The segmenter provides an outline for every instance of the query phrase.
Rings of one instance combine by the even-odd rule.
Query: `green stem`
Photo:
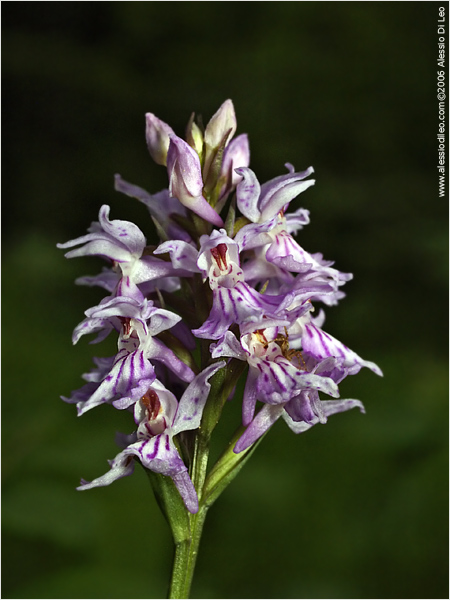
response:
[[[204,523],[207,514],[208,506],[203,505],[201,501],[202,492],[205,480],[209,453],[210,436],[200,427],[196,434],[191,469],[191,478],[199,497],[199,511],[195,514],[188,513],[190,535],[186,535],[181,539],[175,539],[175,552],[168,598],[175,599],[188,598],[194,573],[197,556]]]
[[[226,369],[221,369],[212,377],[210,394],[203,415],[202,424],[196,432],[190,465],[190,476],[198,495],[199,503],[199,511],[195,514],[188,513],[183,505],[182,516],[178,512],[172,519],[173,523],[171,524],[175,545],[175,552],[169,592],[169,598],[173,599],[188,598],[191,586],[203,528],[208,508],[220,493],[221,489],[217,487],[215,478],[211,485],[213,489],[205,495],[205,484],[207,471],[211,434],[217,423],[224,403],[230,392],[229,388],[238,374],[242,372],[234,364]],[[175,509],[180,509],[178,504],[173,503]]]
[[[191,535],[189,539],[186,539],[175,544],[175,554],[168,598],[173,599],[188,599],[193,577],[203,527],[207,512],[207,507],[203,505],[195,515],[191,515]]]

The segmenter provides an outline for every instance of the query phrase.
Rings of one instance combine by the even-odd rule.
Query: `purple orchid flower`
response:
[[[301,338],[301,342],[304,352],[319,360],[329,357],[335,358],[344,367],[348,369],[349,374],[355,374],[359,372],[362,367],[368,368],[381,377],[383,374],[380,368],[373,362],[364,360],[358,355],[341,342],[312,323],[304,323],[304,332]]]
[[[117,408],[128,407],[137,401],[156,378],[153,366],[147,359],[143,350],[136,349],[132,352],[125,350],[119,351],[116,356],[109,358],[113,366],[105,373],[102,382],[89,382],[76,391],[68,398],[62,397],[66,402],[76,403],[78,416],[101,404],[111,403]]]
[[[304,415],[306,420],[294,421],[290,416],[283,405],[264,405],[258,413],[244,433],[239,439],[234,448],[234,453],[240,453],[256,442],[281,416],[295,434],[301,433],[309,429],[316,424],[320,423],[325,424],[329,416],[358,407],[362,413],[365,413],[364,405],[358,400],[352,399],[333,400],[323,401],[318,398],[317,392],[311,391],[306,391],[301,393],[296,400],[303,403]]]
[[[139,300],[143,297],[137,288],[138,284],[154,279],[175,274],[170,264],[152,256],[142,256],[146,246],[146,239],[141,230],[131,222],[119,220],[109,220],[110,207],[104,204],[99,211],[99,221],[91,224],[88,234],[62,244],[57,244],[58,248],[66,249],[75,246],[79,247],[64,254],[68,258],[84,256],[99,256],[111,260],[117,273],[117,285],[121,287],[119,294],[124,293]],[[105,287],[105,274],[102,274],[98,280],[97,284]]]
[[[294,352],[300,351],[304,357],[311,357],[318,362],[327,359],[334,359],[337,365],[346,370],[346,374],[351,375],[358,373],[362,367],[368,368],[378,375],[383,376],[381,369],[374,363],[363,359],[341,342],[321,329],[325,320],[325,314],[323,310],[319,312],[318,316],[314,317],[314,308],[310,301],[302,301],[299,295],[285,313],[286,317],[290,322],[286,329],[286,335],[290,349]]]
[[[364,414],[365,410],[363,405],[359,400],[349,399],[321,401],[317,389],[304,389],[291,398],[288,402],[276,404],[265,404],[251,422],[234,447],[234,453],[242,452],[260,438],[281,416],[295,434],[302,433],[318,423],[325,424],[329,416],[358,407]],[[304,365],[312,375],[333,381],[335,385],[341,382],[348,374],[348,370],[344,368],[333,358],[328,358],[318,362],[310,357],[305,357]]]
[[[95,342],[101,341],[114,329],[119,332],[118,352],[112,363],[106,363],[109,370],[102,372],[103,378],[97,377],[96,387],[87,384],[74,393],[67,401],[76,402],[79,415],[102,403],[111,403],[117,408],[122,409],[127,408],[138,400],[156,377],[152,361],[158,361],[168,368],[183,381],[190,382],[194,377],[193,371],[162,342],[156,336],[160,333],[176,325],[182,318],[169,311],[155,307],[152,302],[146,300],[141,304],[132,298],[124,297],[105,298],[98,306],[86,311],[87,318],[74,329],[73,342],[76,343],[82,335],[101,331]]]
[[[195,337],[210,339],[220,339],[234,323],[240,324],[246,321],[255,321],[260,319],[262,314],[282,317],[283,310],[292,302],[292,297],[288,295],[282,296],[261,294],[244,281],[244,273],[240,266],[238,243],[227,236],[225,230],[213,231],[210,236],[205,235],[200,238],[201,247],[198,255],[197,266],[204,278],[208,278],[210,287],[213,292],[213,304],[208,318],[200,328],[193,330]]]
[[[135,406],[134,413],[138,429],[131,439],[131,443],[110,462],[111,469],[108,473],[90,482],[83,481],[77,489],[84,490],[107,485],[120,478],[131,474],[134,469],[134,457],[138,458],[144,467],[150,470],[172,478],[189,512],[194,513],[198,512],[198,497],[185,465],[178,452],[173,440],[175,436],[185,431],[197,429],[200,425],[202,414],[211,386],[208,379],[226,364],[222,360],[204,369],[189,385],[178,403],[173,393],[166,389],[157,379],[149,386]]]
[[[301,354],[295,351],[290,353],[287,336],[283,333],[286,329],[266,319],[259,328],[254,329],[254,324],[248,324],[244,329],[239,342],[232,332],[228,331],[219,343],[211,345],[210,350],[214,358],[226,356],[248,361],[249,370],[244,391],[242,412],[243,416],[243,423],[246,427],[253,419],[257,400],[273,405],[284,405],[303,390],[317,390],[322,391],[334,397],[339,397],[339,392],[337,386],[331,378],[317,375],[309,371]]]
[[[202,236],[200,240],[201,247],[199,252],[192,244],[177,240],[166,241],[153,252],[157,254],[169,253],[173,267],[194,273],[199,272],[208,280],[213,293],[213,304],[208,318],[200,328],[193,330],[195,337],[210,339],[220,339],[233,323],[242,323],[246,321],[260,320],[262,312],[269,316],[277,315],[282,319],[282,311],[291,303],[296,294],[272,295],[259,293],[244,281],[244,274],[239,263],[239,248],[235,241],[228,237],[224,229],[213,231],[210,236],[206,235]]]
[[[309,222],[308,213],[297,211],[293,219],[288,219],[284,213],[289,203],[299,194],[315,183],[315,180],[305,180],[313,171],[312,167],[301,173],[295,173],[292,165],[287,164],[290,173],[274,179],[260,186],[255,174],[248,168],[236,169],[243,179],[238,185],[236,192],[238,205],[243,214],[253,222],[240,230],[235,238],[237,242],[248,249],[264,246],[263,250],[259,255],[258,260],[266,261],[280,268],[282,272],[309,273],[308,278],[314,277],[319,281],[330,281],[334,284],[335,295],[326,299],[328,304],[334,304],[343,294],[336,289],[352,278],[351,274],[342,273],[331,267],[333,262],[323,260],[322,254],[310,255],[292,237],[291,233]]]
[[[261,186],[253,171],[248,168],[240,168],[236,171],[243,179],[238,186],[236,194],[238,207],[242,214],[254,223],[264,223],[286,208],[293,199],[309,187],[315,184],[315,180],[305,180],[308,176],[314,172],[312,166],[303,172],[295,173],[293,166],[286,163],[289,173],[275,178],[265,183]]]
[[[77,404],[78,409],[82,407],[88,401],[111,370],[112,370],[116,357],[115,355],[110,357],[94,357],[93,361],[96,366],[87,373],[82,374],[82,379],[88,382],[80,388],[72,393],[70,397],[61,396],[62,400],[68,403]]]

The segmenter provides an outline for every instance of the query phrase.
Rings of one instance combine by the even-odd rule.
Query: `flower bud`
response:
[[[146,142],[151,156],[156,163],[165,166],[166,164],[167,155],[170,139],[168,137],[174,133],[171,127],[159,119],[151,113],[146,113]]]
[[[191,147],[196,151],[199,157],[201,161],[203,150],[203,133],[201,129],[195,121],[195,113],[192,113],[186,129],[186,140]]]
[[[226,100],[210,120],[206,127],[204,137],[205,148],[204,173],[205,182],[206,181],[210,167],[216,155],[219,148],[225,148],[228,142],[233,136],[236,130],[237,123],[233,104],[231,100]]]
[[[211,148],[216,149],[221,143],[226,133],[229,132],[228,139],[229,139],[235,134],[237,123],[233,104],[231,100],[226,100],[212,117],[206,127],[205,132],[205,143]]]

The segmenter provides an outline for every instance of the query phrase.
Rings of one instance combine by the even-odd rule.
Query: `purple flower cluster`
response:
[[[185,140],[152,114],[146,114],[146,141],[154,162],[167,167],[169,187],[154,196],[116,176],[115,189],[146,204],[161,240],[159,246],[149,246],[142,231],[132,222],[109,219],[109,206],[101,206],[99,220],[91,224],[87,234],[57,247],[72,248],[65,256],[102,256],[109,264],[98,276],[80,278],[77,283],[100,286],[109,293],[99,304],[85,312],[86,317],[73,331],[74,344],[85,334],[97,333],[94,342],[100,342],[114,330],[118,335],[117,352],[113,357],[95,359],[95,367],[83,377],[87,383],[65,400],[76,404],[79,415],[104,402],[134,415],[135,433],[120,437],[124,448],[110,463],[110,471],[89,483],[83,480],[79,490],[105,485],[132,472],[137,457],[145,468],[172,478],[189,512],[198,511],[197,493],[189,475],[189,455],[183,447],[184,433],[199,428],[214,374],[236,360],[248,364],[242,406],[242,422],[246,429],[233,448],[237,454],[247,449],[281,416],[293,432],[300,433],[318,423],[326,423],[328,416],[356,407],[365,410],[359,400],[339,400],[338,383],[364,366],[381,376],[378,366],[363,359],[323,329],[324,311],[315,314],[315,303],[334,306],[344,295],[340,288],[352,275],[339,272],[319,254],[309,254],[292,236],[309,223],[309,211],[302,209],[287,213],[291,201],[316,182],[310,178],[313,168],[298,173],[287,163],[287,173],[261,184],[249,166],[249,146],[246,134],[235,137],[236,120],[232,101],[226,100],[203,130],[192,115],[187,127]],[[319,392],[335,399],[321,400]]]

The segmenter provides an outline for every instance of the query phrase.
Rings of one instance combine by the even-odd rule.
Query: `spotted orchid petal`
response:
[[[306,225],[310,224],[309,211],[303,208],[301,208],[296,211],[289,213],[285,214],[286,224],[286,230],[292,234],[296,234],[300,230]]]
[[[225,366],[226,362],[222,361],[209,366],[197,376],[187,388],[178,404],[174,395],[161,384],[158,380],[154,380],[135,405],[135,419],[138,424],[137,438],[111,462],[111,469],[107,474],[88,483],[84,481],[78,489],[88,489],[99,486],[108,485],[117,479],[132,473],[133,468],[131,457],[136,456],[145,468],[172,478],[188,510],[194,514],[198,509],[198,501],[196,492],[187,472],[187,468],[181,458],[172,438],[179,433],[199,427],[204,407],[211,387],[209,380],[219,369]]]
[[[249,425],[254,417],[258,395],[256,386],[258,378],[260,374],[257,369],[249,369],[244,390],[242,409],[242,423],[245,427]]]
[[[112,294],[120,278],[120,277],[115,270],[103,267],[101,273],[95,276],[85,276],[77,278],[74,282],[78,285],[85,285],[90,287],[95,286],[101,287]]]
[[[72,392],[72,394],[68,397],[60,396],[63,401],[72,404],[78,404],[83,405],[93,394],[97,389],[99,384],[95,382],[88,382],[78,389]]]
[[[322,420],[318,415],[312,413],[309,421],[294,421],[284,409],[282,405],[264,405],[239,439],[234,448],[234,453],[239,453],[245,450],[258,440],[281,416],[293,432],[297,434],[306,431],[316,424],[321,423],[326,423],[329,416],[355,408],[359,408],[364,414],[364,405],[358,400],[347,399],[343,400],[320,401],[321,407],[324,417]]]
[[[197,493],[186,468],[172,475],[172,479],[179,492],[188,511],[193,514],[197,513],[199,507]]]
[[[138,262],[137,260],[136,267],[133,269],[132,274],[133,282],[137,284],[164,277],[178,274],[169,263],[153,256],[142,256]]]
[[[180,400],[177,412],[173,423],[172,432],[174,436],[182,431],[195,429],[199,427],[204,407],[210,391],[211,385],[208,380],[220,369],[226,366],[224,360],[213,364],[206,368],[198,375],[191,382]]]
[[[183,381],[190,382],[194,377],[194,373],[190,367],[184,363],[181,359],[177,357],[173,351],[157,338],[149,337],[145,347],[145,352],[146,356],[149,360],[153,360],[159,362],[168,368]]]
[[[191,244],[180,240],[170,240],[161,244],[154,250],[154,254],[163,254],[167,253],[170,255],[172,266],[176,269],[184,270],[188,273],[193,273],[199,271],[197,267],[198,250]]]
[[[274,294],[278,293],[283,285],[287,286],[288,290],[292,288],[294,284],[294,276],[287,271],[280,268],[266,260],[263,252],[259,248],[254,254],[253,258],[251,258],[244,263],[243,268],[245,280],[255,288],[259,285],[266,285],[266,292],[270,294]]]
[[[304,351],[310,354],[317,359],[322,359],[328,357],[334,357],[340,360],[343,366],[347,367],[350,374],[355,374],[363,367],[367,367],[377,375],[382,376],[382,371],[375,363],[364,360],[342,343],[329,334],[312,324],[306,324],[305,331],[302,337],[302,346]]]
[[[339,392],[337,386],[332,379],[303,371],[287,359],[282,356],[273,361],[263,360],[257,365],[260,372],[256,385],[258,397],[261,401],[272,404],[284,403],[288,401],[302,389],[313,389],[321,391],[335,397],[339,396]]]
[[[247,354],[234,334],[230,331],[226,331],[222,339],[218,342],[210,345],[210,350],[212,358],[227,357],[236,358],[242,360],[246,360]]]
[[[241,134],[229,143],[225,150],[223,160],[223,164],[222,168],[224,172],[231,172],[232,185],[236,186],[239,181],[241,181],[242,176],[236,172],[236,169],[244,167],[248,167],[250,160],[250,155],[249,142],[247,134]]]
[[[321,401],[321,409],[325,418],[321,420],[317,415],[313,416],[309,422],[303,421],[294,421],[286,411],[283,412],[282,417],[294,433],[301,433],[309,429],[316,424],[321,423],[326,423],[329,416],[355,408],[359,408],[362,413],[366,412],[363,405],[359,400],[351,399],[343,399],[341,400],[333,400]]]
[[[90,318],[99,318],[106,319],[118,317],[138,319],[144,324],[145,322],[156,309],[153,306],[153,302],[143,299],[141,303],[132,298],[125,296],[117,296],[113,297],[108,297],[103,299],[100,304],[85,311],[86,316]]]
[[[115,407],[125,408],[137,401],[143,395],[155,378],[154,368],[146,358],[143,351],[139,350],[129,353],[125,350],[120,350],[117,355],[113,367],[90,397],[84,401],[77,402],[78,416],[101,404],[113,402]]]
[[[112,330],[121,331],[123,323],[123,319],[134,319],[140,321],[145,333],[148,333],[147,329],[146,320],[150,318],[151,314],[158,310],[152,306],[153,302],[145,300],[142,296],[138,300],[128,296],[111,296],[103,299],[98,306],[93,307],[85,311],[87,318],[83,321],[75,328],[73,336],[73,344],[77,343],[82,335],[89,334],[100,330],[104,330],[104,335],[99,339],[104,339]],[[101,340],[93,340],[96,342]]]
[[[91,255],[98,255],[106,257],[119,262],[130,259],[130,255],[137,257],[141,255],[146,244],[146,240],[140,229],[132,223],[127,221],[117,220],[109,221],[109,215],[110,207],[104,204],[99,211],[99,222],[94,222],[91,226],[91,233],[62,244],[58,244],[57,247],[62,248],[68,248],[82,244],[82,247],[67,253],[66,258]]]
[[[262,224],[252,223],[246,225],[239,230],[234,239],[241,251],[246,250],[251,250],[272,243],[273,239],[272,235],[268,232],[275,226],[277,221],[277,217],[274,218]],[[268,262],[264,258],[264,262]]]
[[[248,167],[250,159],[250,154],[248,136],[245,134],[240,134],[226,146],[223,156],[220,178],[226,181],[221,191],[220,196],[221,197],[228,193],[241,181],[242,177],[237,171],[237,168]]]
[[[109,462],[111,468],[106,474],[93,480],[90,483],[82,479],[80,485],[76,489],[82,491],[98,487],[106,486],[123,477],[130,475],[134,472],[134,461],[131,454],[128,450],[124,450],[117,455],[113,460]]]
[[[256,322],[261,318],[262,313],[270,317],[280,313],[281,319],[283,307],[290,302],[283,297],[260,294],[242,280],[233,287],[218,287],[213,290],[213,304],[208,318],[200,328],[192,330],[193,334],[198,338],[218,340],[226,333],[232,324],[242,324],[247,321]]]
[[[302,172],[297,173],[293,172],[293,166],[292,171],[286,175],[274,178],[261,186],[261,191],[259,203],[259,207],[261,211],[261,216],[260,218],[262,222],[271,218],[278,213],[297,196],[315,183],[315,180],[309,180],[303,181],[315,170],[311,167]]]
[[[314,423],[317,419],[321,423],[326,423],[326,417],[321,407],[321,402],[318,394],[316,390],[302,390],[300,393],[285,404],[285,409],[289,416],[296,422]]]
[[[239,249],[237,243],[227,235],[224,228],[219,230],[215,230],[209,235],[203,235],[200,239],[200,247],[197,260],[197,266],[204,278],[209,278],[214,281],[213,286],[217,283],[216,279],[228,274],[232,272],[236,274],[240,268]],[[241,280],[242,272],[239,276]]]
[[[163,433],[138,442],[128,447],[128,451],[132,451],[135,455],[139,457],[143,465],[147,468],[162,475],[171,476],[177,473],[187,470],[172,440],[172,436],[170,430],[163,431]]]
[[[164,434],[146,440],[140,441],[130,445],[116,456],[114,460],[110,462],[111,470],[104,475],[89,482],[83,480],[77,490],[85,490],[109,485],[120,478],[133,474],[134,469],[134,457],[138,458],[144,467],[150,470],[172,478],[189,512],[194,513],[198,512],[198,501],[196,492],[187,472],[187,469],[180,457],[168,434]]]
[[[96,365],[95,368],[88,372],[83,374],[82,377],[85,381],[92,382],[100,383],[105,377],[111,369],[115,361],[115,355],[110,357],[94,357],[93,360],[94,364]]]
[[[260,221],[261,213],[258,207],[259,200],[261,189],[259,182],[254,172],[248,168],[242,167],[235,170],[235,172],[243,179],[237,184],[236,193],[237,205],[242,214],[254,223],[258,223]]]
[[[282,414],[284,409],[282,405],[271,405],[265,404],[247,428],[234,447],[234,452],[239,453],[245,450],[260,438],[278,419]]]

